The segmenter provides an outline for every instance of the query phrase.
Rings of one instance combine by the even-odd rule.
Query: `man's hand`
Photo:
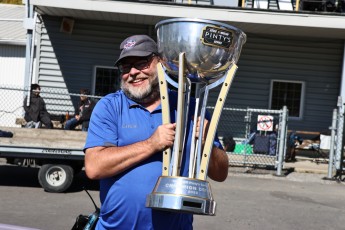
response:
[[[205,120],[204,118],[203,129],[202,144],[204,144],[207,136],[209,126],[209,122],[206,118]],[[196,138],[200,137],[199,136],[201,123],[201,117],[198,117],[197,125],[196,130]]]
[[[160,125],[150,138],[148,140],[156,152],[162,151],[173,146],[175,135],[176,124],[175,123],[173,124],[166,124]]]

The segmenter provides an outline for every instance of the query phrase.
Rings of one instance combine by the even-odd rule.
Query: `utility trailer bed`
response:
[[[38,178],[40,184],[46,191],[53,192],[63,192],[67,190],[72,183],[75,174],[82,170],[84,163],[84,154],[82,150],[85,143],[87,133],[80,131],[69,131],[54,129],[33,129],[6,127],[0,127],[0,130],[12,132],[14,137],[10,138],[0,137],[0,158],[6,158],[7,163],[21,166],[40,167]]]

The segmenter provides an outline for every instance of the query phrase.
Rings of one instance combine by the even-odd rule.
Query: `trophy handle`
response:
[[[209,127],[208,132],[204,146],[201,162],[200,169],[197,180],[198,179],[202,180],[206,180],[207,176],[208,162],[209,164],[210,157],[212,150],[213,143],[217,127],[219,120],[225,101],[227,95],[231,85],[237,69],[237,65],[233,63],[230,69],[229,69],[227,73],[217,100],[215,107]]]
[[[168,88],[167,83],[165,79],[165,73],[163,67],[161,63],[158,63],[157,66],[158,75],[160,92],[161,103],[162,111],[162,122],[163,124],[167,124],[171,123],[170,113],[170,109],[168,92]],[[169,167],[171,155],[171,148],[167,148],[167,149],[163,151],[163,155],[162,174],[164,176],[168,176],[169,174]]]

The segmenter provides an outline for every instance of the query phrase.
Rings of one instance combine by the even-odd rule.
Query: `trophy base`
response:
[[[182,212],[195,214],[202,215],[215,215],[216,203],[213,199],[209,183],[206,181],[183,177],[177,177],[161,176],[158,180],[154,189],[152,193],[147,196],[146,206],[154,209],[177,212]]]

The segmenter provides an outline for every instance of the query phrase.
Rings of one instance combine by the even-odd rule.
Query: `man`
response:
[[[116,63],[121,73],[121,90],[102,98],[97,104],[91,117],[85,149],[85,168],[87,176],[92,179],[100,179],[100,189],[101,209],[100,218],[95,229],[160,229],[185,230],[192,229],[193,215],[189,214],[155,210],[145,207],[146,196],[151,193],[158,178],[162,173],[162,150],[173,146],[176,123],[162,125],[162,115],[156,65],[159,61],[157,46],[153,40],[145,35],[135,35],[124,40],[120,45],[121,53]],[[218,140],[213,148],[209,166],[208,176],[217,181],[225,181],[228,171],[228,159]],[[177,100],[176,92],[169,92],[172,120],[174,120]],[[189,151],[185,152],[183,159],[181,172],[184,177],[188,174]],[[188,139],[186,149],[190,149],[192,122],[188,122]],[[192,121],[192,113],[188,116]]]
[[[88,131],[89,123],[91,115],[92,112],[95,106],[95,102],[93,100],[89,99],[87,95],[91,94],[90,93],[88,89],[81,89],[80,92],[81,96],[80,97],[80,101],[76,113],[75,117],[67,121],[66,122],[64,130],[74,130],[77,126],[81,124],[82,126],[82,131]]]
[[[53,127],[50,117],[50,114],[47,112],[46,105],[43,99],[40,95],[40,91],[41,89],[39,85],[37,84],[32,84],[31,87],[30,102],[28,106],[27,103],[27,97],[25,97],[23,106],[25,111],[25,115],[24,118],[28,124],[24,127],[31,128],[40,128],[42,122],[46,128],[50,129],[54,128]]]
[[[232,152],[234,151],[236,146],[236,142],[235,141],[231,135],[224,137],[223,140],[224,150],[228,152]]]

